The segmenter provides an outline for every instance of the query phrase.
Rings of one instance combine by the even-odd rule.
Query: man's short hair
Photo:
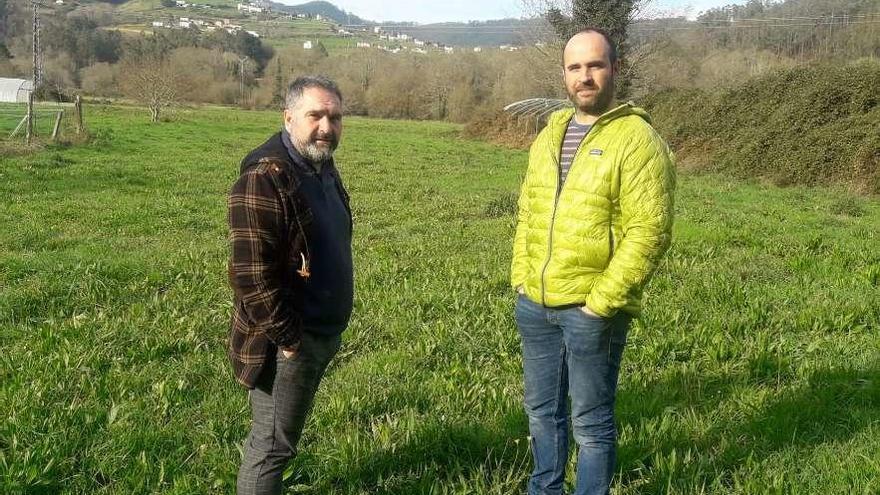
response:
[[[603,29],[596,27],[587,27],[575,33],[568,39],[563,47],[563,65],[564,63],[564,48],[566,47],[573,37],[586,33],[595,33],[602,36],[610,47],[609,54],[609,61],[613,66],[618,60],[618,52],[616,43],[612,39],[609,33]]]
[[[295,79],[288,87],[285,99],[285,108],[292,108],[296,105],[306,89],[311,88],[320,88],[335,95],[341,103],[343,99],[341,92],[334,81],[324,76],[318,75],[311,75],[307,76],[301,76]]]

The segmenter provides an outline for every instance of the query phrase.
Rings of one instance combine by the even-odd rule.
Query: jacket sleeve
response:
[[[527,170],[526,176],[522,184],[518,200],[517,219],[513,247],[513,252],[511,272],[511,286],[515,289],[520,286],[524,285],[528,272],[528,261],[527,244],[526,240],[530,214],[528,192],[529,192],[529,169]],[[529,168],[530,170],[532,161],[531,158]]]
[[[289,290],[282,285],[281,255],[285,252],[282,233],[286,227],[284,217],[283,204],[270,171],[259,166],[244,172],[233,186],[228,198],[228,217],[231,239],[231,255],[229,265],[229,279],[236,298],[241,304],[250,331],[263,333],[278,347],[288,347],[297,344],[301,337],[301,318],[291,307]]]
[[[654,272],[662,256],[670,245],[673,219],[673,205],[675,182],[675,168],[671,152],[666,143],[651,129],[645,139],[637,141],[621,165],[619,198],[621,215],[622,237],[618,242],[608,266],[597,280],[585,302],[587,307],[600,316],[610,317],[630,301],[638,297]]]

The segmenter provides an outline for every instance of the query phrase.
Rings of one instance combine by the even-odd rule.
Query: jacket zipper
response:
[[[565,133],[563,133],[562,141],[559,148],[559,152],[556,158],[557,186],[553,209],[551,213],[551,221],[549,229],[549,234],[547,256],[541,272],[541,300],[542,306],[546,306],[546,271],[552,256],[553,234],[555,222],[555,215],[561,193],[564,186],[561,179],[561,149],[565,139]],[[589,138],[598,120],[596,120],[579,145],[572,158],[571,166],[572,168],[582,148]],[[569,174],[572,172],[570,167]],[[572,118],[576,118],[573,114]]]
[[[609,220],[609,241],[610,245],[609,256],[609,261],[613,257],[615,244],[613,225],[613,216]],[[613,209],[611,214],[613,215]]]

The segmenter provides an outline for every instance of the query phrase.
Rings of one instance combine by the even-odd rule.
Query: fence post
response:
[[[26,125],[28,117],[29,116],[25,115],[10,135],[10,138],[14,137],[18,134],[22,127]]]
[[[82,134],[84,131],[82,109],[82,101],[80,95],[76,95],[75,100],[75,125],[77,134]]]
[[[60,110],[56,115],[56,117],[53,129],[52,136],[52,141],[57,141],[59,133],[61,121],[63,116],[64,111]]]
[[[33,98],[34,92],[33,90],[28,93],[27,119],[26,132],[26,145],[30,146],[34,131],[34,119]]]

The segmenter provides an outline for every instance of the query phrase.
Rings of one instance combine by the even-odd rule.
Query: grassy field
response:
[[[226,283],[225,193],[237,175],[238,160],[279,126],[278,114],[219,109],[176,112],[174,121],[150,126],[145,110],[89,106],[85,117],[95,140],[78,148],[50,147],[34,155],[0,156],[0,454],[0,493],[231,493],[249,417],[245,391],[234,384],[224,353],[231,296]],[[708,175],[680,177],[674,244],[650,289],[644,319],[632,329],[624,360],[618,406],[621,433],[616,494],[880,493],[880,209],[874,200],[825,189],[780,188]],[[507,286],[515,194],[526,165],[526,154],[459,138],[459,127],[447,124],[349,118],[338,162],[353,198],[357,290],[354,315],[342,349],[328,373],[287,481],[291,494],[522,494],[530,464],[522,395],[519,341],[512,317],[513,292]]]

